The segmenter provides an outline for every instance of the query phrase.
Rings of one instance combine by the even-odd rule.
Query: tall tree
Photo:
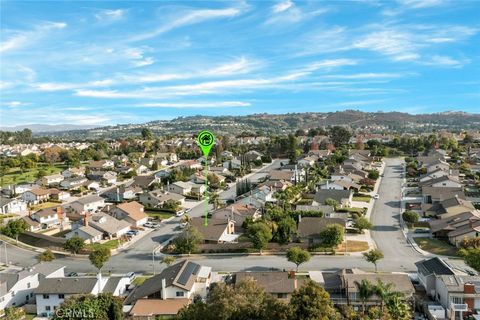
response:
[[[366,230],[370,230],[373,226],[371,222],[365,217],[363,216],[357,217],[354,221],[353,227],[357,229],[358,229],[359,232],[363,234],[363,231]]]
[[[192,225],[188,225],[180,236],[176,238],[173,242],[175,248],[175,252],[184,254],[186,253],[190,254],[196,251],[198,247],[202,240],[202,236],[198,230]]]
[[[271,228],[265,223],[260,221],[254,223],[249,226],[248,232],[249,236],[252,241],[254,248],[260,251],[260,253],[267,247],[268,243],[272,239],[272,235]]]
[[[333,306],[328,293],[319,285],[312,281],[309,281],[293,293],[290,302],[294,319],[301,320],[313,320],[322,319],[329,320],[338,319],[339,316]]]
[[[101,248],[96,249],[89,254],[89,259],[92,264],[93,265],[100,271],[105,263],[108,261],[111,256],[111,254],[110,249],[109,249],[105,247],[101,247]]]
[[[306,250],[303,249],[299,247],[293,247],[287,250],[286,256],[288,261],[294,263],[296,266],[296,271],[298,272],[299,265],[309,261],[311,257],[310,253]]]
[[[0,231],[7,236],[13,238],[15,238],[17,243],[18,243],[18,236],[22,233],[26,231],[28,226],[27,225],[24,219],[18,219],[16,220],[10,220],[5,226],[1,227]]]
[[[357,288],[359,297],[362,301],[362,304],[363,314],[365,314],[366,308],[366,303],[375,293],[375,288],[372,283],[368,280],[364,279],[359,282],[356,281],[355,284]]]
[[[337,224],[329,224],[325,229],[320,232],[320,237],[322,244],[326,247],[335,247],[339,245],[343,242],[344,236],[344,229],[341,225]]]
[[[342,146],[348,144],[349,141],[352,135],[352,133],[347,128],[340,126],[335,126],[331,128],[330,133],[330,137],[333,143],[337,148]]]
[[[143,128],[141,132],[142,138],[145,140],[149,140],[153,138],[153,134],[151,130],[152,129],[147,128]]]

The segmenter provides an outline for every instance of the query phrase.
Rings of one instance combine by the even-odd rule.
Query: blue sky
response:
[[[143,2],[109,1],[1,1],[1,89],[0,122],[4,127],[32,123],[98,125],[102,124],[133,123],[198,114],[215,115],[237,115],[257,113],[322,112],[350,109],[369,111],[401,111],[413,113],[436,112],[451,110],[478,112],[480,97],[480,2],[455,0],[349,1],[230,1],[226,2],[148,1]]]

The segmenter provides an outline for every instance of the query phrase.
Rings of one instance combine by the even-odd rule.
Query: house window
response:
[[[177,297],[183,297],[184,296],[184,292],[182,291],[177,291],[176,294]]]
[[[26,299],[28,302],[29,298],[29,295],[26,295]]]
[[[463,298],[461,297],[453,297],[453,303],[458,304],[463,304]]]
[[[31,288],[31,284],[29,283],[27,283],[27,288]]]
[[[277,297],[281,299],[283,298],[287,298],[287,293],[279,293],[278,292]]]
[[[60,299],[64,299],[65,297],[65,295],[63,294],[59,294],[58,297]]]
[[[50,311],[51,309],[51,307],[50,306],[46,306],[45,309],[46,311]]]
[[[11,293],[12,298],[13,297],[15,296],[15,292],[13,290]]]
[[[43,294],[43,299],[49,299],[49,295],[47,294]]]

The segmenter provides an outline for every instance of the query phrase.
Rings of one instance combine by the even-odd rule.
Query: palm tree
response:
[[[378,280],[378,281],[374,288],[375,290],[375,294],[380,298],[381,302],[381,310],[383,313],[385,302],[395,293],[391,290],[393,289],[393,284],[391,283],[385,283],[380,280]]]
[[[393,320],[404,320],[411,319],[412,317],[411,310],[408,304],[404,302],[404,298],[402,293],[398,292],[395,292],[391,294],[386,303],[389,312]]]
[[[371,298],[375,293],[375,288],[369,280],[365,279],[364,279],[359,282],[355,281],[355,285],[357,286],[359,296],[362,301],[363,314],[365,314],[366,308],[366,304],[367,300]]]

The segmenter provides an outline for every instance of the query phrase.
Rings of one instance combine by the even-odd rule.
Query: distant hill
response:
[[[322,113],[255,114],[242,116],[197,116],[181,117],[170,120],[159,120],[141,124],[124,124],[100,127],[95,128],[75,125],[32,125],[22,126],[17,129],[28,127],[37,134],[71,138],[94,138],[98,137],[117,138],[140,134],[143,128],[148,128],[157,134],[188,134],[195,133],[203,129],[208,129],[218,133],[225,133],[238,134],[243,132],[260,133],[271,133],[276,134],[292,132],[298,129],[306,129],[324,127],[336,125],[346,125],[354,129],[364,129],[374,132],[429,132],[442,129],[455,130],[480,129],[480,114],[474,114],[462,112],[447,112],[428,114],[412,114],[397,112],[365,112],[353,110]]]
[[[26,124],[28,125],[23,125],[10,127],[6,126],[0,126],[0,131],[20,131],[24,129],[30,129],[33,133],[52,132],[57,132],[73,130],[80,130],[91,129],[99,126],[97,125],[85,125],[63,124],[56,125],[40,124]]]

